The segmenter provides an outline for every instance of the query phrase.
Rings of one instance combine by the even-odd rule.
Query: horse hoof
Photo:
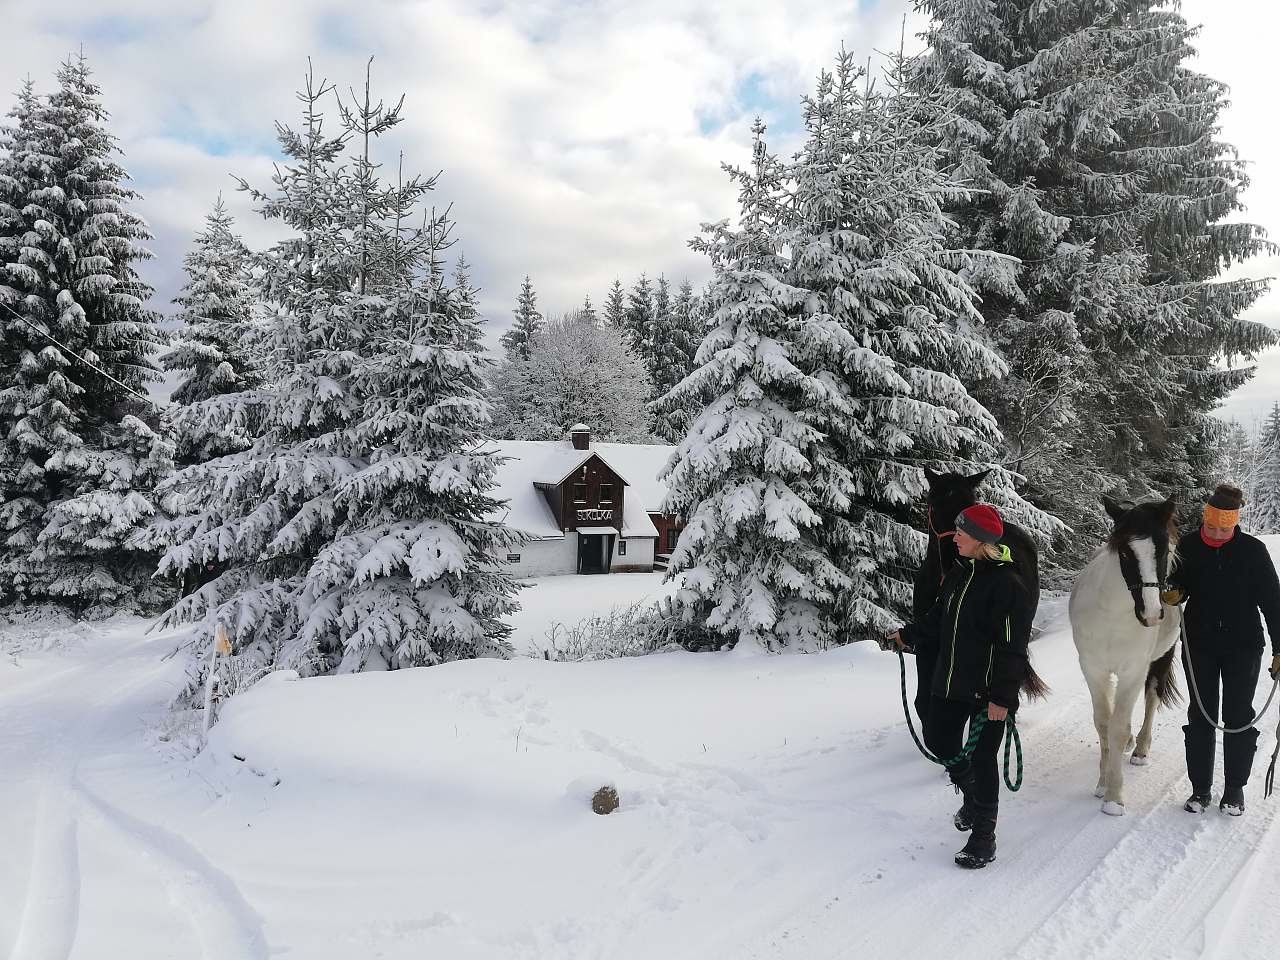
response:
[[[1105,786],[1100,785],[1095,788],[1094,795],[1095,797],[1100,799],[1105,796]]]
[[[1130,759],[1130,764],[1137,766],[1144,766],[1148,764],[1149,760],[1148,756],[1144,755],[1133,754]]]
[[[1122,816],[1126,813],[1123,803],[1112,801],[1105,801],[1102,805],[1101,809],[1104,814],[1111,816]]]

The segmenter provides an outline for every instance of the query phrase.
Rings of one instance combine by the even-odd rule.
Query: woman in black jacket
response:
[[[941,759],[954,758],[962,751],[971,717],[981,712],[988,718],[972,756],[947,767],[950,778],[965,798],[953,821],[958,829],[972,831],[968,841],[954,861],[964,868],[983,868],[995,858],[995,834],[999,797],[998,752],[1003,736],[1006,717],[1017,709],[1020,689],[1032,676],[1026,656],[1032,618],[1030,596],[1014,570],[1008,548],[997,545],[1003,533],[1003,522],[994,507],[980,503],[963,510],[956,520],[955,546],[960,557],[945,576],[937,601],[922,621],[907,625],[889,638],[900,647],[936,656],[924,734],[927,747]]]
[[[1186,599],[1185,617],[1184,668],[1191,670],[1205,708],[1216,723],[1221,699],[1222,718],[1227,729],[1248,725],[1254,714],[1253,701],[1265,649],[1259,610],[1265,618],[1272,645],[1271,676],[1280,674],[1280,581],[1265,545],[1237,527],[1244,500],[1239,489],[1221,484],[1206,504],[1200,529],[1181,538],[1177,549],[1178,562],[1170,576],[1171,601]],[[1191,696],[1185,733],[1186,762],[1193,793],[1183,806],[1188,812],[1201,813],[1209,806],[1216,747],[1214,727]],[[1256,727],[1224,735],[1224,788],[1219,809],[1236,817],[1244,813],[1244,788],[1249,779],[1258,736]]]

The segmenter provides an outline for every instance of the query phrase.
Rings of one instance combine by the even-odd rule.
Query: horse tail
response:
[[[1182,696],[1178,687],[1173,663],[1176,645],[1150,664],[1145,688],[1155,693],[1161,705],[1167,708],[1175,706],[1181,702]]]
[[[1030,699],[1044,699],[1050,692],[1050,687],[1035,670],[1029,659],[1027,659],[1021,687],[1022,692]]]

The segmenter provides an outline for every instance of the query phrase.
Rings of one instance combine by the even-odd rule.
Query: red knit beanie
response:
[[[995,544],[1003,537],[1004,527],[1001,517],[995,508],[987,504],[978,503],[966,508],[957,517],[955,523],[956,529],[964,532],[975,539],[985,543]]]

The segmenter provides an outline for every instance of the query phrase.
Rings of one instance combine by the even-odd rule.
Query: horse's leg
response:
[[[1113,708],[1108,729],[1107,769],[1105,777],[1106,787],[1102,811],[1113,816],[1124,815],[1124,807],[1122,762],[1125,748],[1132,734],[1132,715],[1137,699],[1142,693],[1145,683],[1145,671],[1118,675]]]
[[[1094,724],[1098,734],[1100,751],[1099,762],[1099,777],[1095,795],[1100,798],[1105,795],[1108,754],[1108,729],[1112,712],[1110,677],[1110,672],[1091,670],[1082,662],[1082,668],[1092,700]]]
[[[1154,720],[1159,703],[1159,699],[1156,691],[1156,681],[1152,679],[1144,683],[1145,703],[1144,721],[1137,737],[1136,745],[1130,760],[1131,764],[1140,766],[1147,764],[1152,741]]]

